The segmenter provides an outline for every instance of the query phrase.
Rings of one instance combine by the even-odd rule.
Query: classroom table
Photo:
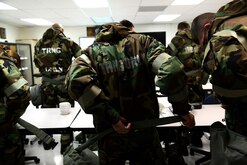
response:
[[[93,133],[95,132],[93,122],[93,116],[90,114],[86,114],[82,109],[79,114],[77,116],[73,122],[70,126],[71,129],[75,131],[82,131],[88,133]]]
[[[209,104],[205,105],[202,105],[202,109],[195,109],[191,111],[194,116],[195,116],[196,126],[201,126],[201,127],[205,126],[209,126],[215,122],[215,121],[219,121],[223,123],[225,122],[224,117],[225,119],[225,111],[221,106],[221,104]]]
[[[202,109],[197,109],[191,110],[191,112],[195,117],[196,127],[199,127],[204,130],[208,130],[213,122],[218,121],[224,122],[224,114],[225,116],[224,110],[221,106],[220,104],[212,104],[210,105],[202,105]],[[77,131],[82,131],[86,133],[90,133],[94,131],[93,118],[94,117],[90,114],[86,114],[82,109],[81,111],[70,126],[71,129]],[[158,100],[161,108],[160,109],[160,117],[166,117],[175,115],[172,112],[171,104],[168,102],[166,97],[159,97]],[[167,125],[156,126],[160,129],[161,128],[165,129],[167,128],[178,127],[182,126],[182,122],[175,122],[177,123],[165,124]]]
[[[73,122],[70,127],[71,128],[74,130],[82,130],[86,132],[88,132],[93,131],[94,127],[93,122],[93,116],[90,114],[86,114],[82,109],[81,111]],[[171,106],[172,105],[168,102],[167,97],[158,97],[158,100],[160,104],[161,108],[162,114],[161,112],[161,117],[169,116],[173,115],[171,111],[163,111],[162,109],[165,109]]]
[[[58,134],[63,133],[69,131],[70,126],[74,120],[81,110],[80,106],[79,106],[77,102],[75,105],[76,106],[71,108],[71,113],[70,113],[66,115],[61,115],[60,113],[60,109],[58,108],[37,108],[31,104],[28,107],[25,112],[20,118],[43,130],[48,133],[48,132],[53,134],[58,133]],[[24,129],[19,126],[18,125],[19,129]]]
[[[195,126],[204,131],[209,131],[211,124],[212,124],[217,121],[219,121],[225,124],[225,119],[224,121],[225,115],[225,111],[221,106],[221,104],[203,104],[201,109],[194,109],[190,111],[193,114],[195,118]],[[157,126],[160,128],[158,129],[169,127],[177,127],[182,126],[182,122],[176,122],[178,123],[174,123],[165,125]],[[160,113],[165,113],[165,116],[171,116],[173,115],[171,106],[167,107]],[[162,116],[160,117],[165,117],[163,116]]]
[[[90,133],[95,132],[93,122],[93,117],[91,114],[87,114],[81,109],[80,105],[76,102],[75,107],[71,108],[71,113],[67,115],[61,115],[59,108],[37,108],[33,106],[29,106],[26,111],[21,118],[41,129],[48,131],[52,133],[63,133],[63,131],[68,131],[68,129],[71,131],[82,131],[86,133]],[[191,113],[195,115],[196,127],[200,127],[204,129],[208,130],[211,124],[216,121],[220,121],[224,123],[224,116],[225,114],[223,109],[220,104],[211,104],[207,105],[202,105],[202,109],[197,109],[191,110]],[[168,101],[166,97],[158,97],[160,108],[160,117],[164,117],[173,116],[171,105]],[[182,126],[182,122],[177,122],[175,123],[158,126],[160,128],[169,128]]]

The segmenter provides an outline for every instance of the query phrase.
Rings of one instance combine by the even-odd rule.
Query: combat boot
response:
[[[61,134],[61,136],[60,140],[61,146],[60,153],[63,154],[63,153],[66,149],[71,143],[73,140],[73,133],[68,133],[70,134]]]
[[[168,165],[188,165],[185,162],[183,157],[179,150],[179,148],[177,144],[175,143],[170,143],[164,148],[166,148],[166,152],[168,160],[168,162],[167,160]]]
[[[190,135],[189,131],[188,131],[185,130],[181,132],[180,134],[181,134],[178,139],[178,144],[179,150],[183,156],[188,156],[188,148],[187,148],[190,143]]]

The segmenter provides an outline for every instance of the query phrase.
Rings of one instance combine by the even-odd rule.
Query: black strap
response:
[[[54,138],[53,138],[42,130],[41,130],[35,126],[31,124],[20,118],[19,117],[18,123],[26,129],[35,135],[45,143],[49,146],[50,149],[51,147],[53,150],[58,143],[57,141],[56,143]]]
[[[164,125],[172,123],[180,122],[182,120],[181,117],[177,116],[169,116],[171,117],[167,117],[155,119],[145,120],[133,122],[131,124],[131,128],[134,129],[142,129],[156,126],[160,125]],[[102,132],[97,134],[91,138],[90,138],[84,143],[79,146],[79,150],[80,149],[84,150],[83,149],[87,148],[106,135],[111,133],[115,131],[114,130],[113,127]]]

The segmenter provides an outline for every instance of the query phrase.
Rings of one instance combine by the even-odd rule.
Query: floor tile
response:
[[[57,134],[53,135],[53,136],[56,141],[59,142],[57,146],[52,150],[53,149],[48,150],[44,150],[43,145],[36,142],[32,145],[30,143],[26,145],[25,144],[25,148],[26,156],[37,156],[40,160],[40,165],[63,165],[63,155],[60,154],[60,135]],[[195,160],[196,160],[202,157],[203,155],[195,153],[194,157],[189,154],[189,156],[184,156],[184,159],[188,165],[194,165]],[[205,137],[207,136],[203,136],[202,139],[203,145],[203,149],[205,150],[209,150],[209,142],[208,138]],[[33,165],[37,164],[33,161],[30,161],[26,162],[26,165]],[[31,139],[35,136],[31,135],[30,135],[26,137],[30,139]],[[200,165],[209,165],[210,162],[206,162],[202,164]],[[190,146],[187,148],[190,149]],[[96,152],[95,152],[96,154],[98,153]]]

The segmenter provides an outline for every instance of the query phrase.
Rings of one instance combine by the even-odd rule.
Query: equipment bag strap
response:
[[[41,140],[45,143],[50,146],[50,148],[54,149],[55,147],[58,143],[59,142],[55,142],[54,138],[53,138],[42,130],[41,130],[35,126],[31,124],[20,118],[18,121],[19,124],[29,131],[35,135]]]
[[[20,89],[23,85],[28,84],[28,81],[23,78],[21,78],[15,82],[9,86],[9,87],[4,90],[4,92],[6,95],[8,97],[15,92]]]
[[[59,84],[63,84],[63,83],[65,79],[65,75],[55,78],[51,79],[53,78],[47,78],[49,77],[42,76],[42,81],[47,82],[58,85]]]
[[[171,117],[167,117],[155,119],[145,120],[133,122],[131,124],[132,129],[141,129],[148,128],[160,125],[164,125],[172,123],[180,122],[182,120],[181,117],[177,116],[169,116]],[[113,127],[102,132],[97,134],[91,138],[86,141],[86,142],[79,146],[79,149],[83,149],[87,148],[103,137],[115,131],[114,130]]]

